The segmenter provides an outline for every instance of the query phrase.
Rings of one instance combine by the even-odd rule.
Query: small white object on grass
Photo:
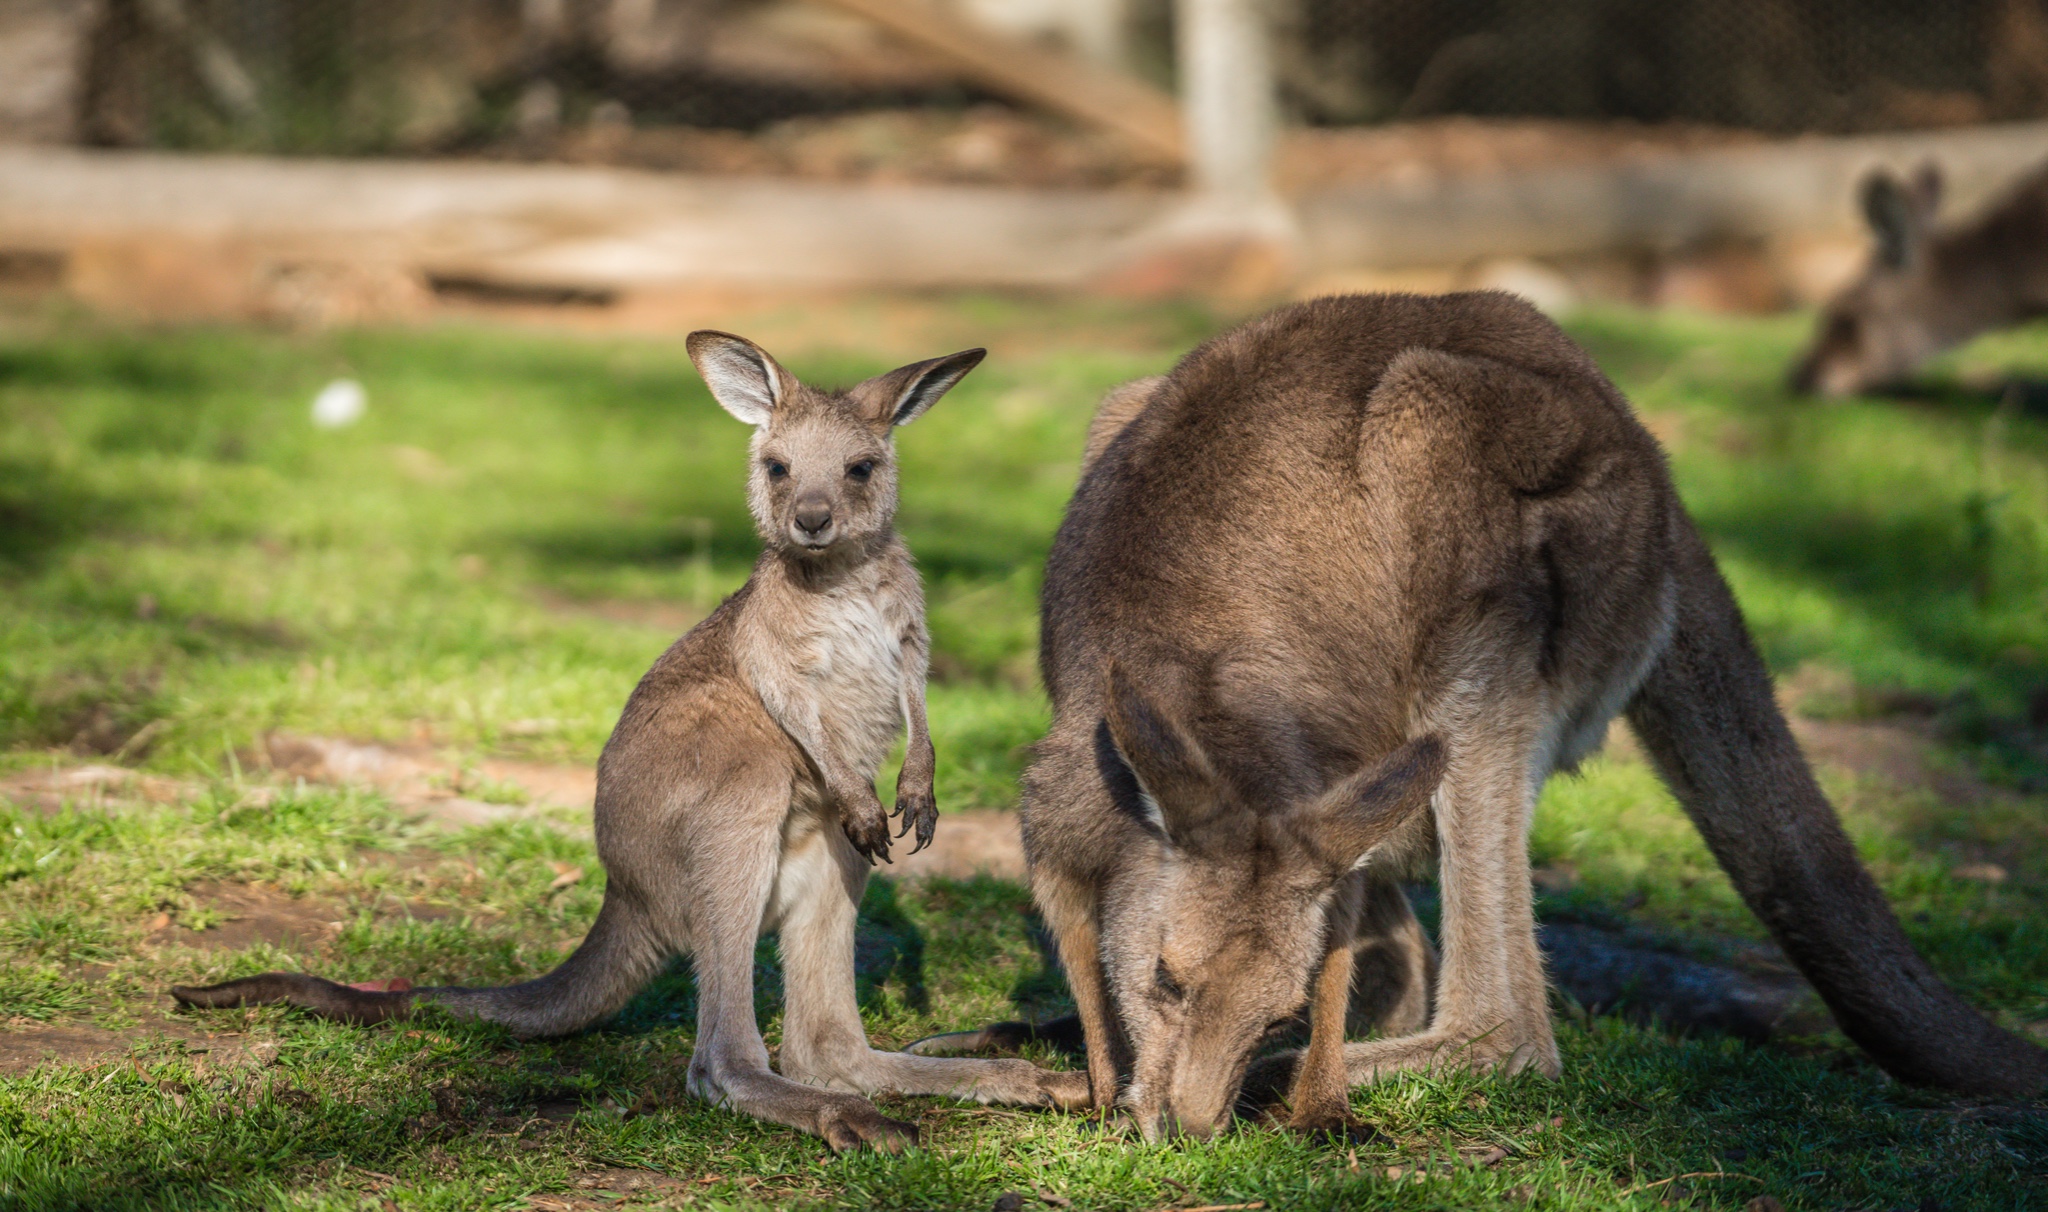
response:
[[[359,382],[349,379],[338,379],[327,384],[314,398],[311,408],[311,419],[316,427],[327,429],[346,427],[360,420],[366,410],[367,398],[365,390]]]

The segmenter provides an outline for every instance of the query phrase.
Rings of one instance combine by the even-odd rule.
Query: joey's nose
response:
[[[832,522],[832,512],[829,504],[824,502],[805,502],[798,505],[794,517],[796,525],[808,536],[815,536],[823,532]]]

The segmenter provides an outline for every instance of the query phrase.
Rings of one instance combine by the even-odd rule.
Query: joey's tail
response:
[[[356,1023],[372,1023],[408,1017],[420,1006],[435,1005],[456,1016],[502,1024],[523,1037],[563,1035],[585,1028],[617,1011],[646,983],[668,956],[668,949],[647,926],[647,914],[622,896],[609,894],[587,937],[567,960],[544,976],[520,984],[492,988],[432,987],[391,992],[366,990],[299,973],[269,973],[201,988],[174,987],[170,992],[181,1004],[199,1009],[268,1004],[292,1004],[318,1016]]]
[[[1913,948],[1873,880],[1864,870],[1776,706],[1768,674],[1747,633],[1735,602],[1699,536],[1683,523],[1678,564],[1681,588],[1675,634],[1627,711],[1629,719],[1658,768],[1746,902],[1823,997],[1844,1031],[1888,1072],[1905,1081],[1971,1093],[2033,1096],[2048,1088],[2048,1052],[1996,1027],[1949,988]]]

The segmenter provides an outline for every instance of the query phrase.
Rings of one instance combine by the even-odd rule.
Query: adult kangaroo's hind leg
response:
[[[1775,705],[1768,673],[1749,639],[1735,602],[1697,533],[1682,519],[1675,543],[1681,590],[1674,636],[1628,709],[1629,720],[1664,777],[1747,903],[1824,998],[1846,1034],[1896,1078],[1970,1093],[2033,1096],[2048,1086],[2048,1052],[1994,1026],[1953,992],[1915,951],[1878,888],[1864,869]]]
[[[1540,722],[1530,705],[1540,698],[1525,689],[1495,684],[1474,690],[1463,722],[1453,733],[1449,768],[1435,800],[1443,894],[1442,957],[1433,1018],[1427,1029],[1415,1035],[1346,1045],[1346,1065],[1352,1083],[1367,1082],[1402,1071],[1456,1064],[1513,1073],[1529,1067],[1555,1077],[1560,1066],[1549,1015],[1540,955],[1535,945],[1532,893],[1528,874],[1527,839],[1534,798],[1531,756]]]

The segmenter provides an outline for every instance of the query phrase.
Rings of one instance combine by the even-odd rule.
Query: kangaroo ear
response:
[[[1912,184],[1912,193],[1917,212],[1924,225],[1931,223],[1939,209],[1943,193],[1944,175],[1939,165],[1931,159],[1923,162],[1915,172]]]
[[[1178,842],[1210,815],[1214,793],[1214,777],[1204,754],[1191,736],[1152,703],[1113,660],[1108,671],[1104,726],[1122,764],[1134,776],[1135,786],[1129,787],[1136,804],[1120,804],[1158,833]]]
[[[870,421],[896,426],[907,424],[925,411],[984,359],[987,350],[975,348],[938,358],[907,365],[859,384],[850,392]]]
[[[1925,224],[1916,201],[1905,186],[1889,170],[1877,169],[1865,178],[1861,187],[1861,203],[1863,211],[1877,241],[1877,258],[1887,268],[1902,269],[1908,266],[1916,255]]]
[[[1433,734],[1407,742],[1384,759],[1348,777],[1311,804],[1294,812],[1290,823],[1298,838],[1330,868],[1334,877],[1356,869],[1370,853],[1431,799],[1442,779],[1446,764],[1445,745]]]
[[[774,409],[783,402],[795,381],[766,351],[744,338],[713,330],[698,330],[686,337],[686,350],[717,402],[736,418],[755,427],[767,424]]]

